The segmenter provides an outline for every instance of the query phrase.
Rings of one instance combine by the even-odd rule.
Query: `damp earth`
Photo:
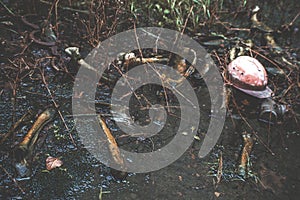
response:
[[[300,130],[299,122],[300,110],[300,84],[299,80],[300,64],[300,6],[297,0],[281,1],[196,1],[123,1],[60,1],[28,0],[24,1],[0,0],[0,46],[0,110],[0,199],[250,199],[299,199],[300,192],[300,162],[299,158]],[[207,50],[222,74],[232,58],[241,55],[246,55],[257,58],[266,68],[269,80],[268,85],[275,93],[274,100],[279,104],[288,105],[290,110],[287,115],[277,119],[275,123],[262,122],[258,120],[260,105],[257,99],[233,88],[228,85],[230,98],[224,128],[216,145],[205,158],[199,158],[198,153],[209,125],[209,119],[215,115],[211,111],[211,101],[207,87],[201,76],[197,71],[186,77],[198,97],[201,117],[194,141],[183,155],[173,163],[166,167],[156,171],[145,173],[123,173],[110,168],[98,160],[87,150],[76,130],[72,112],[72,97],[81,97],[84,93],[73,93],[74,80],[79,69],[78,58],[66,53],[66,47],[78,47],[83,59],[100,42],[122,31],[147,26],[163,27],[183,32],[198,42]],[[149,106],[159,104],[169,107],[167,121],[161,125],[158,116],[156,126],[162,126],[162,130],[156,135],[149,138],[141,136],[130,137],[121,130],[113,120],[127,120],[123,115],[113,119],[110,111],[111,95],[116,81],[121,78],[120,71],[130,70],[134,65],[125,66],[123,57],[107,68],[98,84],[94,103],[97,113],[101,114],[119,147],[134,152],[151,152],[164,147],[173,139],[177,131],[180,118],[180,106],[178,100],[171,90],[158,85],[146,85],[138,89],[130,101],[130,117],[136,122],[142,125],[149,123]],[[39,132],[38,137],[28,161],[29,176],[21,177],[15,167],[16,159],[15,150],[33,125],[40,113],[49,108],[54,108],[57,113]],[[241,176],[238,171],[243,142],[242,133],[251,130],[254,134],[254,146],[249,158],[249,169],[246,176]],[[164,51],[149,49],[142,49],[132,52],[136,55],[147,58],[166,58],[165,65],[176,66],[176,56]],[[50,155],[62,161],[62,165],[50,170],[46,169],[46,160]],[[29,117],[14,128],[19,119],[29,113]],[[251,17],[256,6],[258,6],[257,20]]]

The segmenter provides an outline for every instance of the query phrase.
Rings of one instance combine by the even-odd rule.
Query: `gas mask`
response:
[[[289,110],[287,105],[277,104],[272,98],[273,92],[267,85],[268,80],[267,77],[267,73],[265,69],[261,63],[257,59],[247,56],[240,56],[235,59],[227,66],[227,70],[230,83],[235,88],[247,94],[257,98],[262,101],[260,108],[260,112],[258,116],[258,121],[265,122],[271,124],[276,124],[278,120],[284,116]]]
[[[271,98],[267,98],[261,103],[261,107],[259,117],[258,119],[259,121],[271,124],[276,124],[279,120],[283,118],[285,114],[289,111],[289,107],[288,105],[278,104],[272,99]]]

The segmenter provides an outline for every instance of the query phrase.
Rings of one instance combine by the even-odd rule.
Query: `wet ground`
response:
[[[286,30],[279,26],[291,22],[300,10],[296,1],[286,5],[279,0],[275,8],[267,2],[258,4],[264,12],[261,19],[273,28],[285,31],[275,34],[275,39],[284,51],[278,55],[266,45],[261,32],[254,31],[250,33],[229,31],[217,23],[205,25],[201,33],[194,34],[189,30],[188,34],[205,46],[221,71],[228,59],[229,53],[236,43],[232,38],[251,39],[255,42],[254,53],[265,66],[269,67],[269,86],[275,91],[277,102],[290,104],[293,110],[292,114],[271,126],[257,121],[256,115],[245,113],[248,121],[256,133],[255,145],[251,155],[251,171],[248,178],[240,177],[236,170],[239,162],[242,146],[241,132],[248,130],[239,114],[235,112],[235,105],[231,103],[222,134],[217,144],[208,156],[202,159],[197,156],[207,129],[210,116],[210,100],[205,83],[197,73],[188,78],[195,90],[200,102],[201,118],[197,132],[200,139],[196,138],[190,147],[177,161],[162,169],[153,172],[137,174],[131,172],[125,177],[118,178],[120,174],[107,167],[93,157],[85,148],[75,129],[72,114],[72,90],[75,76],[79,66],[63,51],[66,46],[79,46],[84,57],[92,48],[91,44],[97,40],[96,36],[87,37],[84,21],[89,19],[86,15],[70,11],[60,10],[65,16],[59,20],[60,40],[58,47],[58,55],[54,55],[48,47],[30,42],[29,33],[32,29],[21,22],[19,16],[11,16],[4,7],[1,7],[1,49],[0,110],[0,132],[2,137],[16,121],[30,109],[36,114],[17,130],[0,147],[0,199],[298,199],[300,194],[300,173],[299,146],[300,142],[299,119],[300,104],[299,99],[299,64],[300,58],[299,43],[299,18]],[[175,109],[178,103],[171,93],[168,100],[175,106],[161,133],[151,139],[125,137],[111,119],[108,105],[113,87],[111,82],[103,80],[99,85],[95,103],[97,111],[103,115],[109,127],[116,138],[119,146],[134,151],[145,152],[162,147],[171,140],[178,125],[180,109]],[[58,104],[60,113],[42,130],[30,164],[32,172],[30,179],[21,179],[15,170],[13,149],[22,139],[33,123],[36,115],[54,104]],[[249,27],[248,13],[250,5],[243,9],[233,2],[226,7],[223,20],[228,20],[236,26]],[[140,95],[144,95],[153,102],[165,102],[164,90],[157,86],[148,86],[136,92]],[[61,167],[50,171],[46,170],[45,161],[48,156],[59,157],[64,163]],[[3,1],[21,15],[32,13],[29,8],[13,1]],[[44,4],[37,12],[39,17],[27,17],[33,21],[40,22],[47,17],[51,5]],[[141,122],[147,121],[147,112],[137,109],[131,112]],[[246,99],[250,102],[255,100],[238,92],[234,92],[235,98],[241,102]],[[134,28],[129,18],[118,31]],[[229,19],[233,14],[230,10],[236,10],[238,6],[241,10],[238,17]],[[276,74],[276,65],[285,70],[286,74],[282,76]],[[219,37],[207,35],[208,29],[212,32],[217,32]],[[252,106],[249,113],[258,113],[257,107]],[[110,30],[103,25],[104,34],[110,35]],[[118,76],[117,70],[111,70],[107,73]],[[281,11],[277,17],[272,10]],[[228,34],[226,39],[219,36],[224,34]],[[151,22],[141,22],[142,26]],[[123,28],[127,22],[129,27]],[[107,21],[113,23],[113,18]],[[222,176],[217,175],[221,170]]]

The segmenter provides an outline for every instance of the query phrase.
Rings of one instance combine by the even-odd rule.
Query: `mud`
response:
[[[31,160],[32,172],[30,179],[21,180],[15,170],[13,149],[22,139],[33,123],[34,119],[23,125],[7,140],[0,146],[0,199],[99,199],[100,193],[103,199],[254,199],[298,199],[300,194],[300,173],[299,146],[300,142],[299,121],[299,82],[299,64],[300,58],[299,43],[299,17],[287,32],[274,34],[277,42],[286,51],[278,55],[268,48],[259,49],[265,44],[260,33],[234,32],[233,36],[244,39],[251,38],[256,42],[256,51],[272,59],[276,59],[275,63],[288,72],[288,76],[269,73],[269,86],[275,91],[277,99],[283,103],[291,104],[295,113],[287,118],[280,120],[279,124],[270,126],[257,120],[258,106],[252,105],[243,111],[251,127],[256,131],[254,148],[251,154],[251,171],[247,178],[239,176],[236,170],[239,162],[242,145],[242,132],[249,129],[242,120],[240,115],[234,111],[235,106],[231,104],[222,134],[217,144],[208,156],[202,159],[197,156],[208,126],[210,115],[210,100],[205,83],[197,73],[188,78],[190,83],[194,86],[201,103],[201,120],[197,131],[200,141],[196,139],[187,151],[178,160],[167,167],[154,172],[138,174],[129,173],[126,178],[118,179],[116,173],[95,159],[84,147],[74,127],[74,121],[72,117],[71,102],[74,78],[79,66],[64,53],[64,47],[73,45],[82,47],[83,58],[92,48],[82,37],[82,25],[75,14],[65,11],[65,20],[62,19],[60,36],[61,42],[58,46],[59,56],[52,56],[50,48],[29,43],[28,38],[29,28],[20,22],[17,17],[11,17],[2,6],[0,21],[11,21],[14,25],[8,26],[1,22],[1,44],[0,63],[1,67],[0,90],[0,129],[1,137],[28,109],[33,109],[36,115],[55,102],[59,105],[58,109],[64,118],[64,123],[58,114],[54,120],[41,131],[34,156]],[[97,89],[96,106],[98,112],[103,114],[119,145],[132,151],[145,152],[162,147],[172,139],[177,128],[180,109],[174,109],[162,132],[151,139],[122,137],[123,133],[116,126],[109,115],[109,104],[113,85],[104,80]],[[258,2],[263,11],[261,19],[274,29],[280,29],[280,25],[291,21],[299,9],[298,2],[292,0],[289,4],[284,1],[264,2]],[[226,39],[225,43],[205,46],[221,70],[231,47],[236,43]],[[247,11],[238,13],[241,17],[232,18],[238,2],[230,1],[224,4],[228,14],[223,19],[242,27],[249,26]],[[164,100],[162,87],[150,86],[136,92],[141,93],[153,102],[160,102]],[[46,172],[45,160],[49,155],[60,158],[63,162],[63,166]],[[148,120],[147,111],[137,108],[131,112],[142,123]],[[12,1],[3,1],[23,14],[28,13],[23,5]],[[43,4],[43,8],[38,11],[37,23],[46,17],[50,7]],[[251,102],[256,100],[238,92],[233,92],[237,100],[241,102],[246,99]],[[209,24],[210,31],[226,32],[222,26]],[[260,58],[266,67],[275,68],[268,60]],[[217,177],[222,157],[222,177]],[[288,59],[289,64],[281,65],[282,58]],[[177,106],[176,98],[170,95],[173,105]],[[200,43],[204,41],[202,37],[194,36]],[[257,2],[253,1],[248,3],[248,9]],[[112,70],[108,73],[119,75]],[[145,100],[143,106],[148,105]]]

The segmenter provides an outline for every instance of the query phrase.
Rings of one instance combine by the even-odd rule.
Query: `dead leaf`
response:
[[[215,196],[218,198],[219,197],[221,193],[218,192],[214,192]]]
[[[55,168],[60,167],[63,163],[59,158],[55,158],[50,156],[46,159],[46,167],[48,171],[49,169],[49,171]]]

